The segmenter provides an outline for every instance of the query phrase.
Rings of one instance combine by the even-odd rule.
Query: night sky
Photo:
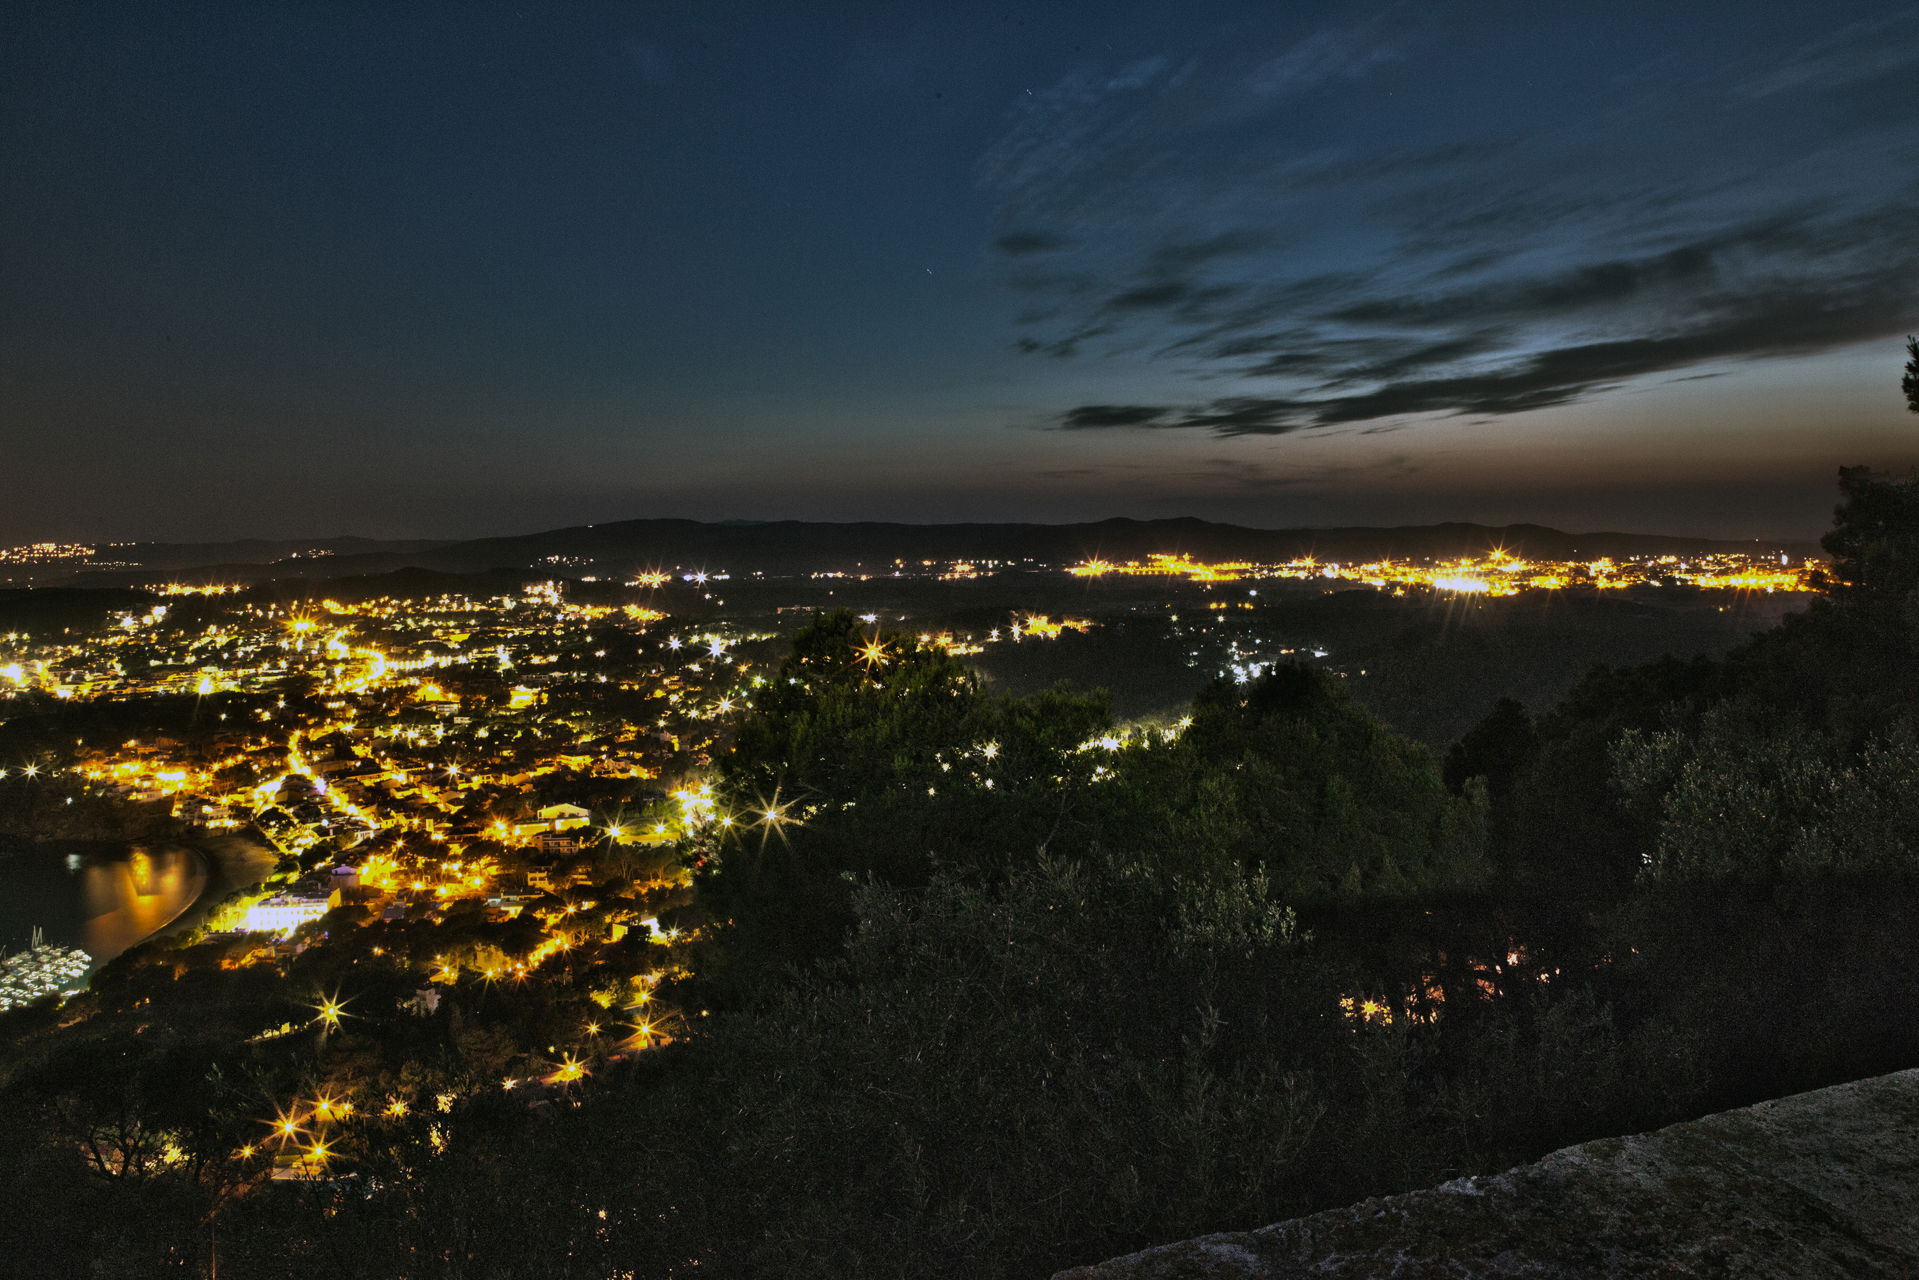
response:
[[[99,3],[11,5],[0,31],[0,539],[474,535],[634,517],[1057,520],[1188,514],[1268,526],[1468,519],[1738,536],[1814,534],[1827,523],[1837,465],[1919,462],[1919,427],[1897,390],[1905,333],[1919,329],[1919,25],[1907,5],[1857,4],[740,4]]]

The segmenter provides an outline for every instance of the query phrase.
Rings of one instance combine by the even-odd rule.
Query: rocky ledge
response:
[[[1645,1280],[1656,1277],[1794,1278],[1919,1276],[1919,1069],[1797,1095],[1639,1135],[1584,1143],[1498,1175],[1469,1178],[1248,1231],[1207,1236],[1060,1273],[1053,1280],[1371,1280]]]

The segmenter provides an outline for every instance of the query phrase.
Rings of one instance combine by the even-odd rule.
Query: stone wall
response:
[[[1248,1231],[1203,1237],[1060,1273],[1053,1280],[1353,1280],[1387,1276],[1397,1280],[1645,1280],[1652,1277],[1778,1278],[1919,1277],[1919,1069],[1797,1095],[1639,1135],[1584,1143],[1496,1176],[1469,1178]]]

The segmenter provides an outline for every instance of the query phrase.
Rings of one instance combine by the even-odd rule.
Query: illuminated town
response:
[[[433,984],[535,978],[553,957],[635,936],[647,942],[593,998],[600,1009],[630,1010],[673,964],[684,929],[660,921],[690,900],[684,849],[705,829],[774,819],[721,811],[705,775],[729,716],[750,710],[779,644],[778,615],[810,617],[812,605],[751,619],[703,609],[704,622],[684,625],[660,606],[675,587],[706,603],[735,576],[724,571],[648,569],[620,576],[613,593],[587,590],[600,579],[529,581],[514,595],[265,602],[241,583],[153,581],[148,605],[113,614],[101,629],[0,635],[0,716],[40,700],[109,706],[155,698],[191,700],[193,729],[77,738],[57,755],[0,764],[0,776],[165,810],[203,833],[249,833],[272,844],[281,866],[269,880],[223,903],[206,927],[237,942],[227,964],[270,964],[312,941],[301,932],[346,905],[379,922],[441,922],[472,905],[494,921],[537,920],[538,939],[520,955],[486,947],[442,947],[418,964]],[[1257,608],[1258,589],[1220,596],[1216,586],[1264,583],[1285,592],[1369,589],[1399,599],[1670,589],[1801,594],[1820,589],[1822,562],[1781,553],[1719,553],[1537,562],[1493,550],[1480,557],[1431,560],[1208,562],[1171,552],[1126,562],[916,561],[809,572],[800,584],[971,583],[1008,571],[1068,581],[1138,582],[1150,592],[1124,611],[1190,609],[1167,619],[1187,661],[1244,683],[1279,661],[1329,658],[1316,644],[1279,645],[1216,615]],[[1003,645],[1091,632],[1097,618],[1016,610],[985,630],[918,630],[917,644],[966,660]],[[0,550],[0,563],[34,566],[93,565],[116,548],[42,543]],[[1174,730],[1121,728],[1085,745],[1116,749],[1134,733]],[[586,557],[547,556],[536,567],[594,567]],[[594,888],[609,865],[620,869],[617,893]],[[1171,592],[1155,606],[1152,582]],[[649,1020],[642,1041],[664,1034]],[[859,617],[878,634],[880,615]]]
[[[1508,596],[1528,591],[1573,589],[1620,590],[1637,587],[1681,586],[1712,590],[1807,592],[1821,588],[1822,562],[1801,556],[1796,564],[1788,553],[1750,554],[1721,552],[1690,557],[1667,555],[1563,561],[1533,561],[1494,550],[1481,557],[1422,561],[1389,559],[1356,563],[1323,562],[1308,557],[1277,564],[1243,562],[1205,563],[1183,555],[1167,553],[1121,564],[1091,559],[1067,570],[1078,577],[1126,576],[1180,578],[1199,583],[1250,581],[1320,581],[1386,588],[1400,594],[1411,588],[1450,593]]]
[[[0,778],[47,804],[102,803],[166,814],[186,834],[251,842],[272,852],[273,874],[224,898],[193,932],[227,970],[264,968],[292,982],[303,958],[334,950],[418,976],[412,1006],[430,1016],[445,991],[471,984],[540,985],[574,1029],[542,1059],[511,1055],[487,1090],[562,1092],[605,1064],[670,1042],[682,1013],[655,1003],[661,981],[684,970],[692,859],[716,838],[803,822],[803,810],[778,803],[732,810],[706,777],[729,717],[750,711],[779,650],[776,632],[723,616],[688,625],[661,607],[669,588],[706,603],[727,573],[642,571],[613,588],[621,602],[603,603],[580,581],[530,580],[515,595],[328,598],[269,604],[235,584],[156,581],[146,605],[108,615],[101,627],[0,634],[0,723],[52,709],[109,727],[0,764]],[[337,1082],[277,1103],[270,1131],[239,1153],[278,1179],[319,1177],[353,1157],[358,1127],[445,1113],[477,1086],[437,1082],[429,1093],[361,1095]],[[957,658],[1090,629],[1088,619],[1015,612],[980,634],[922,631],[913,642]],[[10,563],[89,560],[92,547],[10,549]],[[355,1016],[348,1006],[316,999],[310,1025],[324,1034]],[[891,659],[873,613],[862,661],[877,671]],[[263,1042],[293,1033],[291,1021],[257,1033]],[[421,1139],[437,1151],[440,1130],[429,1122]],[[917,576],[952,581],[950,565]],[[141,726],[156,706],[174,718]]]
[[[271,1280],[1273,1280],[1293,1276],[1919,1276],[1919,218],[1919,25],[1865,0],[1705,5],[895,5],[107,3],[12,5],[0,41],[6,324],[0,405],[0,1276]]]
[[[704,873],[751,866],[815,830],[834,830],[886,795],[1009,815],[1048,790],[1133,814],[1218,696],[1247,696],[1310,671],[1374,700],[1396,662],[1395,630],[1542,627],[1539,653],[1608,618],[1657,645],[1708,618],[1729,644],[1741,625],[1822,598],[1830,564],[1782,550],[1716,550],[1549,560],[1491,548],[1478,556],[1213,561],[1172,551],[1128,559],[893,558],[791,574],[690,567],[620,569],[590,555],[548,554],[502,575],[449,575],[438,590],[405,577],[231,581],[138,567],[123,586],[16,592],[24,616],[68,590],[101,611],[93,624],[17,623],[0,637],[0,729],[15,734],[0,770],[6,800],[54,836],[131,839],[122,872],[134,897],[180,895],[181,921],[104,966],[76,948],[37,945],[11,961],[0,1008],[51,1009],[77,1035],[95,1021],[156,1045],[166,1033],[141,1012],[158,999],[176,1008],[207,982],[247,984],[252,1004],[219,1033],[260,1072],[214,1139],[177,1124],[132,1139],[95,1125],[86,1147],[95,1177],[145,1179],[217,1162],[241,1187],[330,1194],[443,1161],[510,1116],[585,1114],[712,1026],[714,929],[737,941],[738,920],[717,920]],[[728,758],[770,704],[805,718],[835,677],[813,684],[806,635],[840,635],[824,660],[882,719],[889,682],[910,669],[944,701],[991,681],[1036,691],[999,729],[939,741],[937,712],[911,731],[924,758],[891,757],[915,781],[851,793],[818,786],[743,786]],[[1480,956],[1428,957],[1398,981],[1348,980],[1326,995],[1324,1015],[1356,1037],[1443,1033],[1453,1010],[1553,986],[1568,968],[1511,936]],[[59,574],[105,547],[13,548],[9,562]],[[1049,681],[1062,677],[1136,696],[1148,714],[1114,715]],[[256,868],[195,901],[184,847],[215,877]],[[1200,691],[1183,714],[1166,688]],[[1482,669],[1474,648],[1453,679]],[[970,830],[942,819],[943,840]]]

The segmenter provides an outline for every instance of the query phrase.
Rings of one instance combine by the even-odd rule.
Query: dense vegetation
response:
[[[52,1010],[12,1015],[0,1092],[0,1194],[24,1210],[0,1218],[0,1260],[83,1256],[97,1274],[203,1273],[217,1232],[222,1276],[1024,1276],[1211,1229],[1247,1225],[1524,1160],[1557,1146],[1919,1061],[1919,1024],[1906,1016],[1919,960],[1919,482],[1843,471],[1830,596],[1726,656],[1594,671],[1557,707],[1500,702],[1441,759],[1372,718],[1333,679],[1305,667],[1204,690],[1184,721],[1122,734],[1099,699],[1060,692],[999,697],[948,655],[834,615],[808,629],[758,705],[741,715],[714,786],[743,821],[693,848],[702,939],[689,975],[668,987],[686,1022],[680,1038],[533,1108],[498,1093],[402,1124],[345,1179],[265,1186],[248,1180],[224,1154],[257,1128],[255,1079],[285,1042],[246,1043],[286,1014],[284,994],[246,989],[247,975],[163,973],[130,963],[107,982],[168,1015],[55,1029]],[[485,1024],[370,1015],[408,993],[395,977],[343,1042],[370,1079],[488,1070]],[[78,1136],[107,1124],[164,1136],[182,1155],[135,1179],[90,1166]],[[506,989],[488,996],[530,1028],[562,1005]]]

